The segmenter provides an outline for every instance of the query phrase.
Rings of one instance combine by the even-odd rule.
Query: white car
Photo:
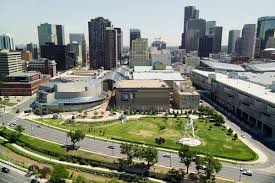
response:
[[[245,138],[245,135],[242,134],[241,137],[244,138]]]
[[[244,168],[241,168],[240,170],[243,175],[252,176],[252,171],[248,169]]]

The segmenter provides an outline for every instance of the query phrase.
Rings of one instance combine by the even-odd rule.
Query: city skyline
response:
[[[173,3],[162,0],[154,0],[149,2],[145,0],[138,1],[140,6],[132,6],[132,3],[124,0],[114,2],[110,2],[106,0],[99,2],[90,2],[85,0],[78,2],[61,0],[57,2],[52,0],[46,2],[38,0],[39,1],[30,0],[26,2],[18,2],[13,0],[0,3],[5,7],[1,12],[2,17],[0,21],[1,25],[5,25],[1,29],[1,33],[8,33],[14,36],[15,40],[15,44],[25,44],[29,42],[38,43],[37,26],[42,23],[60,24],[65,26],[65,42],[69,43],[69,33],[85,33],[85,38],[88,39],[88,20],[101,16],[112,21],[112,24],[121,27],[124,34],[123,45],[129,45],[129,32],[131,28],[136,28],[140,29],[144,38],[148,38],[150,43],[156,38],[160,37],[166,42],[168,46],[179,46],[181,41],[181,34],[183,30],[184,22],[184,7],[192,5],[200,10],[200,17],[209,21],[215,20],[219,26],[224,26],[222,44],[227,46],[229,30],[236,29],[242,29],[244,24],[256,24],[259,17],[266,16],[272,16],[272,6],[265,6],[271,4],[272,0],[266,0],[259,2],[248,3],[251,1],[245,0],[240,2],[235,0],[228,2],[222,2],[215,0],[204,2],[200,0],[196,1],[186,1],[174,0]],[[28,7],[30,12],[26,11],[22,6]],[[13,13],[10,13],[11,8],[7,7],[12,7]],[[252,13],[247,13],[248,8]],[[139,8],[143,9],[141,13]]]

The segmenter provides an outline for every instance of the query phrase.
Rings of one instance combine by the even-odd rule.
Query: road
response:
[[[26,120],[18,118],[17,123],[18,125],[22,125],[25,129],[25,133],[29,134],[33,136],[64,144],[67,144],[69,140],[65,132],[45,126],[41,125],[37,125],[36,123]],[[98,140],[87,137],[79,143],[81,149],[92,151],[96,153],[121,157],[119,144],[115,143]],[[251,177],[246,176],[242,175],[241,180],[254,183],[275,183],[275,174],[270,172],[263,171],[259,169],[268,167],[268,164],[263,164],[259,165],[248,166],[253,170],[253,176]],[[172,159],[163,157],[163,154],[168,152],[159,151],[158,158],[159,156],[159,165],[167,166],[171,166],[177,168],[185,168],[184,164],[180,163],[180,160],[177,154],[171,153]],[[239,166],[234,165],[227,163],[223,163],[223,170],[219,174],[219,176],[227,177],[235,180],[239,180],[240,178]],[[9,121],[15,118],[15,113],[7,113],[2,117],[5,122],[5,125]],[[108,148],[109,145],[114,145],[115,149],[113,150]],[[195,171],[194,166],[190,168],[191,171]]]
[[[6,167],[10,169],[10,172],[9,173],[5,173],[1,171],[0,174],[0,183],[26,183],[31,182],[24,176],[25,174],[25,172],[18,170],[12,167],[7,165],[0,162],[0,169],[2,169],[2,167]]]

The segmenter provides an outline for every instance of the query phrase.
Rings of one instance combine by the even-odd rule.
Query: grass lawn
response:
[[[142,118],[133,120],[129,120],[123,124],[119,121],[99,122],[89,122],[62,123],[63,120],[43,119],[42,122],[62,128],[73,130],[80,129],[84,131],[88,134],[109,139],[114,139],[124,141],[139,143],[173,149],[179,149],[182,145],[176,142],[183,137],[184,129],[187,119],[183,118],[169,118],[167,121],[163,118],[155,118],[151,117],[149,118]],[[226,128],[216,126],[212,123],[205,120],[196,120],[194,125],[196,129],[196,134],[200,139],[202,143],[200,146],[192,147],[193,150],[201,154],[209,154],[214,156],[236,160],[248,161],[256,159],[257,155],[248,147],[238,139],[233,141],[233,136],[226,135]],[[155,143],[155,138],[159,136],[165,138],[166,142],[160,146]],[[166,128],[161,130],[161,126]]]

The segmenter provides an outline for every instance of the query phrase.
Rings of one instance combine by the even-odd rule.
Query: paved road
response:
[[[26,120],[18,119],[16,123],[22,125],[25,129],[25,133],[38,137],[49,140],[64,144],[68,143],[69,139],[67,138],[66,133],[61,131],[44,126],[40,125],[39,127],[36,123]],[[108,155],[119,156],[121,157],[120,151],[119,144],[89,138],[85,138],[79,145],[83,149],[91,151]],[[262,183],[275,183],[275,174],[269,173],[262,170],[258,170],[256,165],[252,168],[253,172],[253,176],[251,177],[245,176],[241,176],[241,180],[245,180],[249,182]],[[159,151],[158,158],[159,156],[159,165],[160,165],[185,168],[184,164],[180,163],[178,155],[174,153],[171,153],[172,159],[163,157],[163,154],[166,152]],[[240,175],[239,170],[240,167],[226,163],[223,166],[223,170],[218,174],[221,176],[228,177],[235,180],[239,180]],[[3,119],[6,123],[11,120],[15,118],[15,113],[8,113],[3,116]],[[115,145],[115,150],[108,149],[108,145]],[[194,171],[194,165],[189,169]],[[263,169],[263,164],[259,166]],[[267,165],[264,166],[267,167]]]
[[[10,173],[5,173],[1,171],[0,174],[0,183],[26,183],[31,182],[24,176],[25,174],[25,172],[23,172],[12,167],[7,165],[0,162],[0,169],[2,169],[2,167],[6,167],[10,169]]]

